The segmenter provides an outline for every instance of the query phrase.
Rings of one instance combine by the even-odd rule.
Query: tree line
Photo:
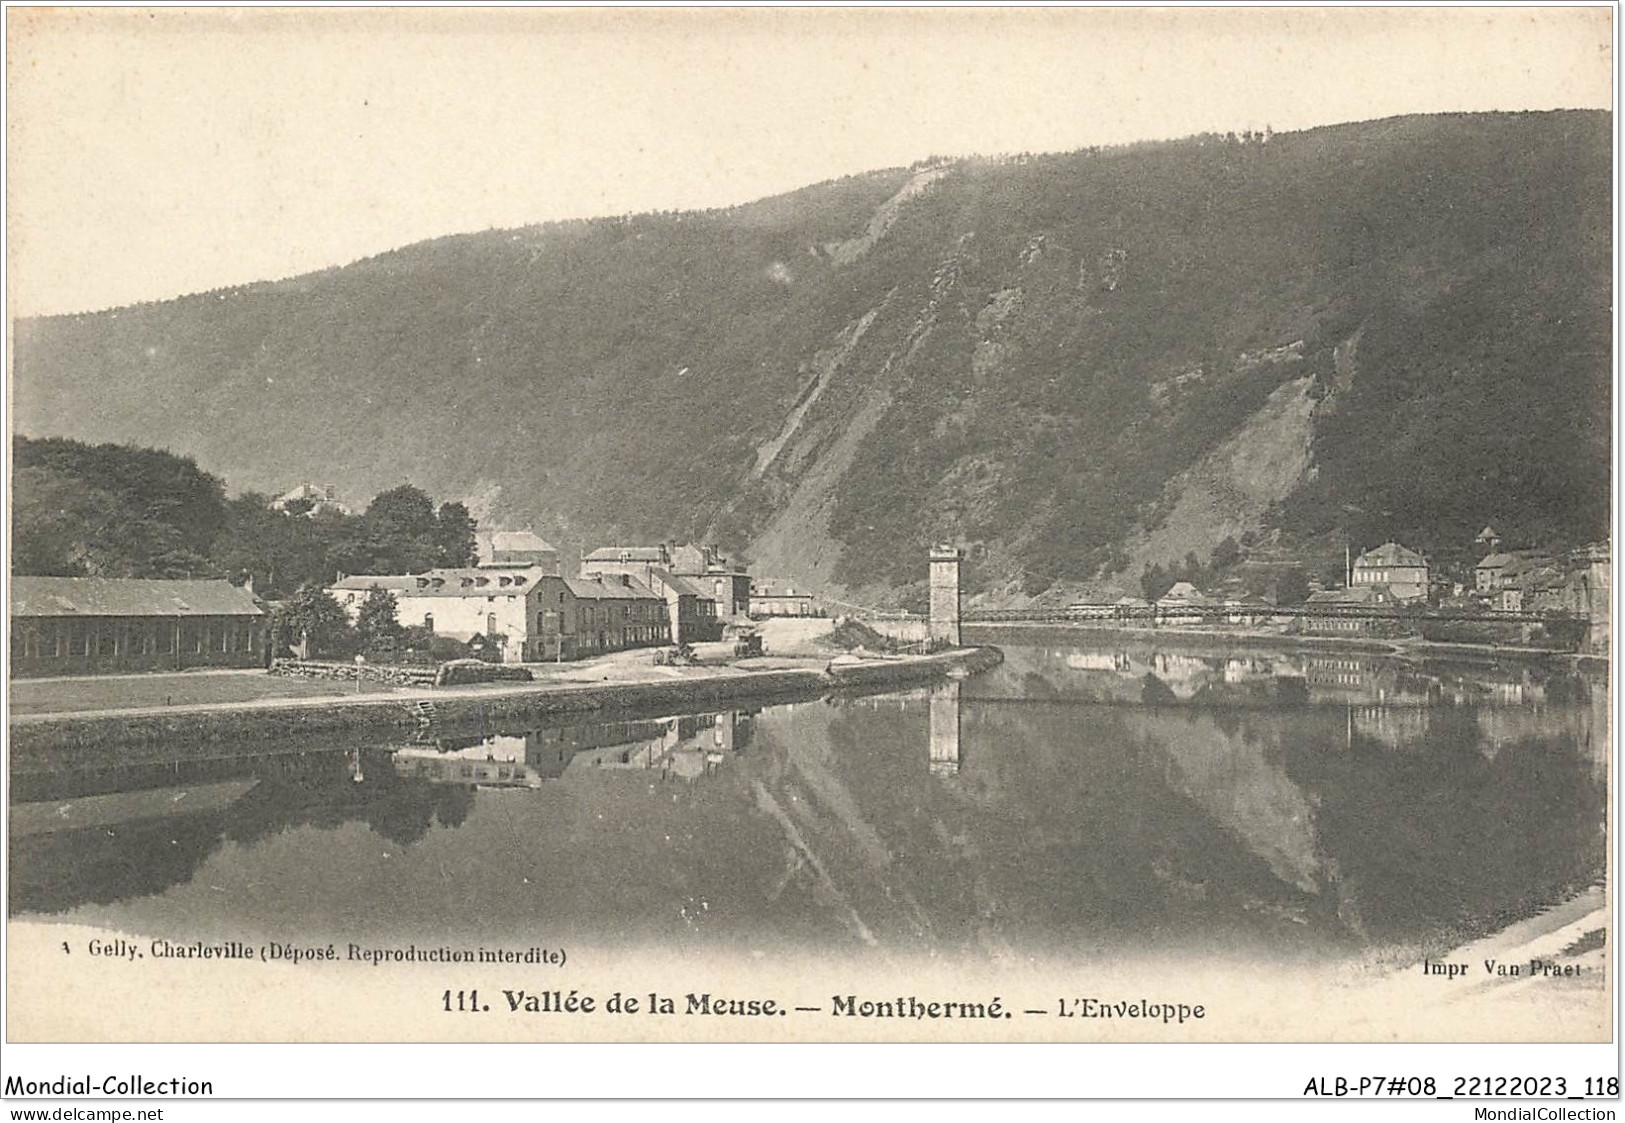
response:
[[[302,588],[328,587],[342,573],[414,573],[438,566],[470,565],[475,561],[477,524],[461,501],[436,503],[422,490],[408,483],[379,493],[359,516],[293,503],[279,510],[268,496],[250,491],[228,500],[223,482],[188,459],[166,451],[116,444],[93,445],[62,438],[34,439],[18,436],[13,441],[11,560],[13,574],[138,578],[224,578],[239,584],[252,581],[255,591],[274,600],[290,597]]]

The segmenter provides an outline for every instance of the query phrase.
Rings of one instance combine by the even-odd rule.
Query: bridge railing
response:
[[[1394,620],[1418,624],[1467,622],[1480,623],[1546,623],[1585,620],[1572,614],[1557,612],[1415,608],[1396,605],[1305,605],[1284,606],[1205,604],[1143,606],[1107,604],[1075,604],[1062,607],[971,610],[961,618],[964,624],[1058,622],[1163,624],[1187,622],[1219,622],[1237,624],[1259,624],[1283,620]]]

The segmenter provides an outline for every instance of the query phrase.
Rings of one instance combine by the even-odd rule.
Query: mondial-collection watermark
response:
[[[195,1097],[213,1096],[212,1081],[173,1077],[154,1079],[141,1075],[107,1075],[98,1079],[86,1073],[83,1077],[61,1076],[52,1080],[26,1081],[16,1076],[7,1076],[2,1093],[8,1097],[49,1097],[92,1096],[159,1097],[172,1096]]]

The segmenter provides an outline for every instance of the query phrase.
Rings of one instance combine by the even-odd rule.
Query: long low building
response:
[[[662,645],[671,642],[666,599],[633,578],[621,574],[600,578],[563,578],[538,567],[499,569],[477,567],[433,569],[416,575],[360,575],[345,577],[327,590],[354,620],[369,590],[379,587],[395,595],[397,620],[404,626],[419,626],[467,642],[479,637],[500,649],[503,662],[531,662],[573,658],[631,647]]]
[[[773,617],[777,616],[800,617],[813,617],[821,614],[812,595],[807,593],[798,593],[791,589],[783,591],[773,591],[765,589],[752,589],[748,604],[750,617]]]
[[[186,669],[197,666],[246,668],[265,665],[267,616],[250,591],[221,580],[181,580],[16,576],[10,583],[10,669],[14,676],[68,675]]]

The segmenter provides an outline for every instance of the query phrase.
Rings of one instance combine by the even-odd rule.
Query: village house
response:
[[[584,578],[619,576],[629,577],[660,595],[666,602],[671,642],[681,644],[720,640],[722,632],[718,611],[718,598],[713,591],[695,583],[694,579],[679,576],[672,571],[672,549],[664,544],[651,547],[605,547],[594,550],[581,558],[581,573]]]
[[[1481,586],[1493,607],[1505,611],[1551,612],[1577,616],[1590,616],[1586,595],[1588,568],[1571,556],[1561,559],[1539,551],[1522,551],[1511,555],[1501,555],[1503,559],[1488,586]]]
[[[266,662],[265,612],[248,589],[220,580],[177,580],[15,576],[10,583],[11,671],[14,676],[87,674],[185,669],[191,667],[259,667]]]
[[[1191,625],[1203,623],[1207,617],[1199,610],[1213,604],[1213,600],[1188,581],[1181,581],[1175,583],[1165,594],[1156,601],[1157,623],[1169,625]]]
[[[359,575],[344,577],[327,590],[354,620],[370,589],[381,588],[395,595],[397,620],[404,626],[420,626],[467,643],[481,636],[483,643],[497,646],[504,662],[530,661],[542,657],[538,632],[530,624],[544,609],[542,583],[547,576],[540,568],[507,571],[463,567],[432,569],[416,575]]]
[[[722,639],[722,623],[718,616],[716,598],[706,589],[694,583],[692,579],[677,576],[667,571],[657,569],[652,572],[653,588],[664,596],[668,606],[673,642],[680,644],[716,641]]]
[[[1475,592],[1488,599],[1491,606],[1504,611],[1558,611],[1581,615],[1586,614],[1577,591],[1576,566],[1572,559],[1565,561],[1539,549],[1489,554],[1475,568]]]
[[[647,547],[633,547],[621,546],[601,547],[581,556],[580,573],[584,576],[590,576],[621,573],[634,577],[646,586],[652,586],[654,569],[670,569],[671,557],[668,549],[664,544]]]
[[[1517,560],[1512,553],[1496,552],[1488,555],[1478,562],[1474,569],[1475,590],[1482,593],[1494,593],[1502,587],[1503,577],[1508,566]]]
[[[680,545],[670,548],[671,561],[669,569],[673,575],[687,579],[690,583],[710,594],[716,602],[718,617],[744,617],[750,613],[751,585],[749,574],[742,568],[733,564],[713,546]]]
[[[666,597],[627,574],[608,574],[597,576],[562,579],[565,595],[559,596],[559,605],[567,610],[561,618],[565,627],[557,640],[564,659],[634,647],[662,645],[673,642]]]
[[[543,539],[528,531],[498,531],[478,536],[479,566],[489,568],[522,568],[539,567],[548,575],[560,575],[560,560],[558,550]]]
[[[334,487],[312,485],[307,482],[275,498],[270,505],[271,509],[312,517],[322,514],[350,515],[350,509],[338,501]]]
[[[1423,556],[1394,542],[1389,542],[1362,554],[1354,560],[1350,575],[1350,586],[1386,585],[1393,598],[1400,601],[1425,599],[1429,589],[1429,567]]]
[[[612,579],[565,579],[536,566],[519,569],[481,567],[433,569],[417,575],[363,575],[346,577],[327,590],[354,619],[369,590],[379,587],[395,595],[398,622],[405,626],[418,626],[463,641],[495,646],[504,662],[548,661],[670,642],[665,600],[643,584],[619,574]]]

